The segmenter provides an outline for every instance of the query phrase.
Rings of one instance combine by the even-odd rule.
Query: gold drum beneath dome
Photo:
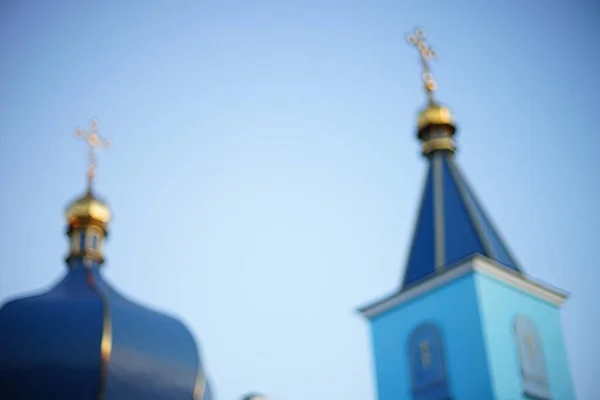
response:
[[[78,221],[96,221],[104,225],[109,224],[111,217],[111,213],[109,208],[106,203],[96,198],[89,192],[86,195],[73,202],[67,209],[65,215],[68,224],[72,225],[73,223],[77,224]]]
[[[421,112],[418,117],[418,125],[419,131],[429,126],[434,125],[447,125],[454,126],[452,112],[447,108],[443,106],[435,105],[431,105]]]
[[[436,151],[440,151],[444,150],[452,152],[456,152],[456,146],[455,146],[453,138],[449,137],[440,137],[438,138],[433,138],[426,140],[422,141],[422,153],[426,156]]]

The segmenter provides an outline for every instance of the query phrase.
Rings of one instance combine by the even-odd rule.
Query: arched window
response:
[[[516,342],[519,356],[520,366],[524,392],[525,395],[535,399],[550,399],[550,391],[542,343],[538,330],[532,320],[525,316],[521,315],[516,317],[514,325]]]
[[[80,252],[84,252],[86,248],[85,244],[86,242],[86,237],[85,232],[80,232],[79,235],[80,235],[79,238],[80,242],[79,243],[79,250]]]
[[[445,399],[450,399],[448,380],[447,377],[444,352],[443,339],[440,331],[438,327],[431,323],[425,323],[414,329],[410,336],[409,341],[408,353],[412,382],[412,391],[414,400]]]

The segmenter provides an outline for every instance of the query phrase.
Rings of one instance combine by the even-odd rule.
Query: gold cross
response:
[[[407,38],[408,42],[419,50],[420,58],[423,71],[422,77],[425,84],[426,92],[430,102],[433,103],[433,93],[436,89],[437,86],[430,69],[430,61],[436,57],[436,52],[430,47],[426,41],[425,32],[422,28],[417,28],[414,33],[408,35]]]
[[[424,368],[428,368],[430,366],[431,362],[431,358],[429,342],[425,340],[420,343],[419,347],[420,349],[420,353],[421,363]]]
[[[526,350],[528,358],[532,359],[534,354],[534,343],[532,335],[528,332],[525,336],[525,342]]]
[[[110,141],[99,136],[98,131],[98,121],[94,119],[90,122],[90,126],[87,131],[79,128],[75,130],[74,134],[76,138],[85,140],[89,147],[89,162],[87,172],[89,190],[95,178],[96,164],[96,150],[110,147]]]

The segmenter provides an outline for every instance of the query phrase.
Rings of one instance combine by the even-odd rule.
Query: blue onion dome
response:
[[[172,400],[206,400],[207,384],[195,341],[188,329],[177,319],[137,304],[118,292],[103,276],[104,242],[107,236],[111,213],[107,203],[97,198],[89,188],[85,194],[69,205],[66,211],[67,232],[69,247],[66,259],[67,271],[57,284],[40,294],[11,300],[0,307],[0,399],[16,399],[109,400],[117,399]]]

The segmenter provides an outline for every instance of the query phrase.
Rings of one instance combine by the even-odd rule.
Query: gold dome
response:
[[[441,106],[433,102],[419,114],[418,121],[418,136],[422,143],[422,153],[426,156],[435,152],[443,150],[454,152],[456,148],[453,137],[455,133],[456,129],[451,111],[447,107]]]
[[[97,224],[104,230],[106,230],[106,225],[110,222],[111,216],[111,212],[107,204],[97,198],[89,190],[85,195],[76,200],[70,205],[67,208],[65,215],[67,222],[72,228],[86,224],[92,225]]]
[[[446,107],[435,104],[431,104],[420,113],[418,117],[418,127],[420,132],[429,126],[436,125],[443,125],[454,126],[454,122],[452,114],[450,110]]]

